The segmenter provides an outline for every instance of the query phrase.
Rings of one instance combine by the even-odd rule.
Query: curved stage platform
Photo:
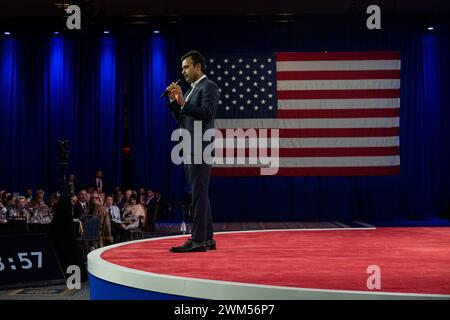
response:
[[[433,227],[429,228],[410,228],[316,229],[245,231],[216,233],[217,251],[177,254],[167,251],[170,247],[182,244],[188,236],[176,236],[135,241],[106,247],[91,252],[88,256],[88,268],[90,280],[91,299],[221,299],[225,300],[330,299],[450,299],[450,228]],[[368,266],[379,266],[381,289],[368,289]]]

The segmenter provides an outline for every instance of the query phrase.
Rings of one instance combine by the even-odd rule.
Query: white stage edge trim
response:
[[[172,236],[140,240],[112,245],[95,250],[88,254],[88,270],[90,274],[98,278],[112,283],[143,290],[173,295],[214,300],[421,300],[426,299],[439,300],[443,299],[450,300],[450,295],[404,293],[339,290],[285,287],[281,286],[263,285],[183,277],[152,273],[124,267],[109,262],[101,258],[102,253],[113,248],[135,243],[165,239],[186,237],[187,235]],[[353,231],[362,230],[371,231],[377,228],[321,228],[317,229],[280,229],[219,232],[214,234],[248,233],[257,232],[279,232],[300,231],[304,232],[319,231]]]

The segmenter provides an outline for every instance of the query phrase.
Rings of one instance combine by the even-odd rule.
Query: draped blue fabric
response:
[[[18,76],[19,72],[17,62],[17,55],[18,45],[16,39],[6,38],[1,43],[1,57],[0,72],[1,76],[0,81],[0,106],[1,118],[0,132],[2,156],[0,160],[2,164],[0,172],[1,176],[0,180],[5,185],[16,187],[17,182],[13,181],[13,177],[19,174],[12,165],[15,153],[17,143],[13,135],[13,129],[9,124],[13,122],[16,123],[18,114],[14,111],[19,109],[20,102],[19,99],[19,81]]]
[[[33,39],[27,38],[16,38],[12,36],[1,39],[0,65],[1,73],[0,113],[1,139],[7,143],[2,145],[2,153],[0,173],[0,185],[12,191],[24,192],[26,188],[42,188],[51,192],[58,190],[58,166],[56,144],[58,140],[67,139],[72,143],[69,170],[77,175],[79,187],[87,186],[93,178],[97,169],[103,170],[106,178],[113,185],[121,183],[121,166],[122,128],[123,116],[121,100],[122,80],[116,75],[120,67],[116,58],[116,42],[113,38],[91,39],[75,38],[56,36]]]
[[[73,142],[71,168],[86,183],[97,168],[102,169],[107,179],[116,184],[121,182],[122,158],[120,149],[124,138],[128,139],[131,149],[132,184],[134,188],[149,187],[158,188],[175,206],[180,203],[185,187],[184,168],[172,164],[170,154],[174,143],[169,140],[176,125],[160,96],[168,83],[180,78],[180,56],[194,48],[208,56],[214,54],[289,51],[352,51],[391,50],[400,51],[402,56],[400,129],[401,171],[400,175],[356,177],[212,177],[210,197],[214,221],[356,220],[429,219],[446,215],[450,209],[450,89],[450,37],[448,18],[436,23],[436,31],[430,32],[413,17],[383,18],[383,30],[371,31],[365,29],[365,17],[349,16],[344,18],[320,17],[306,17],[295,23],[238,23],[186,24],[171,27],[161,34],[138,33],[124,30],[122,37],[111,35],[100,39],[60,37],[33,39],[17,39],[13,36],[0,38],[0,117],[1,151],[0,185],[18,191],[28,187],[56,190],[55,140],[65,137]],[[123,137],[123,105],[127,105],[128,136]]]
[[[172,62],[169,58],[167,39],[159,34],[137,37],[124,44],[124,49],[126,53],[128,69],[127,84],[129,137],[130,141],[133,183],[134,189],[139,187],[158,189],[174,203],[179,203],[182,196],[184,179],[182,168],[176,167],[172,164],[170,155],[172,146],[171,135],[176,126],[166,105],[166,100],[161,98],[161,94],[172,79],[168,77]],[[176,61],[180,61],[177,56]]]

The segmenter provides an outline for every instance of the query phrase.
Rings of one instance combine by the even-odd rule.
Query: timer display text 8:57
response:
[[[24,270],[32,269],[34,267],[32,266],[36,267],[36,265],[33,265],[33,264],[32,260],[28,258],[28,257],[30,253],[30,258],[36,259],[37,260],[37,268],[42,268],[42,253],[43,252],[40,251],[36,252],[29,252],[31,253],[23,252],[17,253],[18,260],[19,264],[19,267]],[[0,259],[0,272],[4,270],[8,265],[11,270],[17,270],[16,262],[13,257],[9,257],[4,260],[3,261],[1,256]]]

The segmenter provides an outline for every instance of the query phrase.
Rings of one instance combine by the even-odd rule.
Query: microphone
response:
[[[167,90],[163,93],[162,92],[161,98],[162,98],[170,94],[170,90],[169,89],[165,89]],[[182,80],[183,79],[178,79],[175,84],[178,85]]]

